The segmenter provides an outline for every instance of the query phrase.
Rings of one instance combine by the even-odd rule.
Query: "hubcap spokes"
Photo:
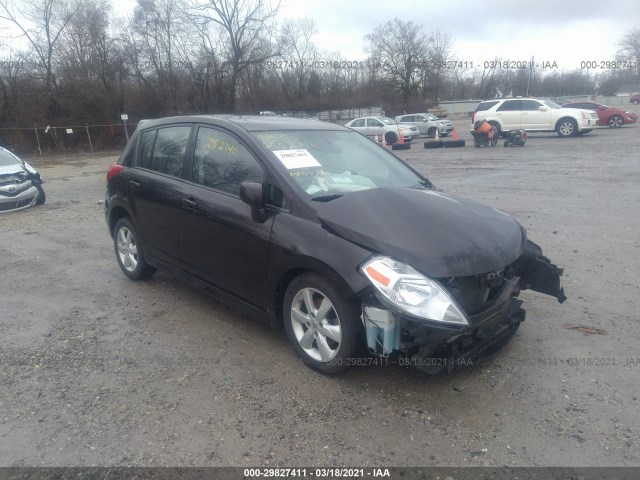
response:
[[[138,261],[137,245],[136,244],[132,233],[127,227],[121,227],[118,231],[117,242],[118,255],[122,265],[127,271],[132,272],[136,269]]]
[[[320,291],[310,288],[306,288],[299,291],[293,299],[291,310],[291,323],[294,334],[299,344],[312,359],[322,362],[327,362],[334,358],[339,349],[341,341],[341,328],[338,315],[331,301]]]

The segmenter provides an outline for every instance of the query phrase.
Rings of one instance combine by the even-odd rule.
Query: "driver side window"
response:
[[[213,128],[199,127],[193,161],[192,176],[194,182],[239,196],[241,182],[245,181],[263,183],[264,179],[264,170],[247,149],[234,137]]]

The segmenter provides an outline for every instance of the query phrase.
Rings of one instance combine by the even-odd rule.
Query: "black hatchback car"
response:
[[[283,324],[295,350],[309,366],[323,373],[336,373],[354,364],[368,348],[370,355],[395,358],[429,373],[452,369],[490,355],[506,344],[526,317],[517,294],[527,288],[565,300],[560,283],[561,270],[544,257],[539,247],[527,239],[525,229],[511,217],[491,207],[435,190],[429,181],[383,147],[350,129],[314,120],[258,116],[190,116],[141,121],[117,164],[110,167],[107,174],[106,219],[118,262],[125,275],[134,280],[146,278],[160,267],[191,281],[245,313],[276,326]]]

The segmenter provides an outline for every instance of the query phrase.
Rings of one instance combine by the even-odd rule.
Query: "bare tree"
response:
[[[279,44],[281,49],[280,53],[282,61],[281,68],[276,68],[288,97],[301,100],[306,93],[308,81],[318,58],[318,52],[311,39],[317,31],[313,20],[309,18],[285,21],[281,28]]]
[[[421,26],[410,21],[404,22],[397,17],[377,27],[364,38],[368,41],[368,47],[372,63],[378,67],[381,76],[390,82],[401,94],[403,107],[407,106],[412,93],[419,87],[423,72],[423,67],[428,61],[426,54],[428,40]]]
[[[54,70],[54,58],[60,37],[79,8],[79,4],[73,0],[22,0],[20,10],[16,10],[15,6],[9,3],[9,0],[0,0],[0,17],[14,24],[27,40],[45,71],[45,81],[48,98],[47,116],[49,121],[55,120],[58,111],[56,97],[57,85]]]
[[[239,83],[239,77],[247,71],[251,66],[259,64],[277,55],[273,42],[274,22],[280,5],[273,7],[268,0],[201,0],[192,7],[192,14],[197,14],[198,19],[201,23],[201,28],[210,28],[214,30],[220,40],[218,54],[226,60],[222,61],[227,68],[219,69],[222,74],[228,72],[228,80],[225,84],[227,90],[219,92],[226,101],[224,109],[229,112],[236,112],[236,95]]]
[[[635,70],[638,82],[640,79],[640,26],[629,31],[622,39],[619,43],[621,49],[619,53],[623,55],[623,57],[635,63]]]
[[[424,72],[425,84],[423,90],[423,99],[428,87],[432,92],[432,99],[437,103],[439,99],[441,85],[450,68],[452,57],[452,52],[453,42],[450,34],[439,31],[436,31],[430,35],[427,47],[427,64]]]
[[[136,63],[135,67],[139,78],[149,87],[149,83],[146,72],[153,72],[158,83],[159,88],[168,94],[170,110],[175,116],[178,112],[177,91],[177,79],[176,70],[183,65],[181,61],[178,65],[176,58],[176,46],[177,40],[185,31],[185,18],[179,2],[175,0],[139,0],[132,21],[132,29],[134,33],[131,39],[136,56]]]

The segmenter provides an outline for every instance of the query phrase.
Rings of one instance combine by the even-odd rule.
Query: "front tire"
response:
[[[139,235],[134,225],[127,217],[119,219],[114,228],[114,247],[118,263],[124,274],[132,280],[140,280],[149,277],[155,273],[156,269],[146,263]]]
[[[42,205],[45,203],[46,199],[46,195],[43,188],[41,186],[37,186],[38,194],[38,196],[36,200],[36,205]]]
[[[562,119],[558,124],[556,130],[559,136],[564,138],[571,137],[576,135],[578,131],[578,127],[577,122],[573,119]]]
[[[619,115],[614,115],[608,119],[608,126],[611,128],[620,128],[624,123],[624,119]]]
[[[436,128],[434,127],[430,127],[428,131],[428,136],[431,137],[435,137]]]
[[[349,301],[329,281],[314,273],[306,273],[295,278],[288,287],[284,298],[283,311],[285,328],[290,341],[303,362],[318,372],[329,375],[338,373],[348,368],[349,361],[356,353],[358,340],[362,338],[360,330],[360,309],[358,305]]]

